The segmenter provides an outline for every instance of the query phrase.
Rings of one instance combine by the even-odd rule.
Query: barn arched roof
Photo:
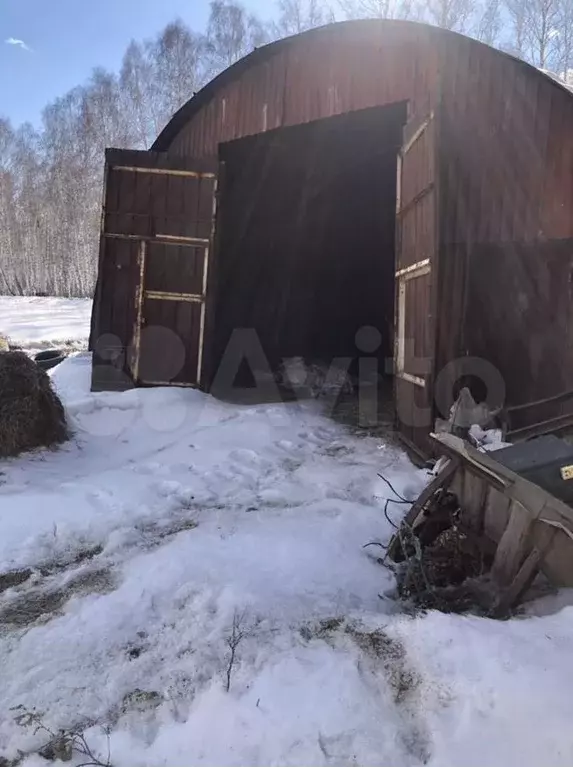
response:
[[[500,66],[506,65],[520,68],[532,77],[540,79],[560,90],[569,97],[573,97],[571,90],[563,83],[546,71],[538,69],[523,60],[459,33],[419,22],[390,19],[362,19],[337,22],[302,32],[265,45],[256,49],[216,76],[178,110],[160,133],[152,147],[153,151],[167,151],[178,134],[216,95],[218,91],[230,85],[248,71],[263,64],[277,54],[302,41],[309,43],[333,32],[345,34],[356,34],[363,30],[371,30],[374,24],[378,27],[382,36],[394,37],[405,31],[419,30],[429,37],[435,48],[441,48],[456,44],[472,48],[478,52],[493,54],[497,59]]]

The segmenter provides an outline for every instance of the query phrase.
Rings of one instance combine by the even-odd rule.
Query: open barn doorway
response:
[[[297,126],[275,130],[220,145],[220,157],[224,168],[218,214],[210,361],[212,392],[219,397],[232,396],[225,388],[249,387],[248,381],[253,372],[277,371],[284,359],[299,357],[327,368],[335,358],[351,359],[350,375],[357,376],[359,357],[371,357],[383,375],[394,355],[394,328],[396,193],[396,166],[406,115],[406,103],[343,114]],[[227,374],[216,376],[238,332],[243,334],[242,344],[256,343],[257,349],[244,349],[247,364],[242,364],[232,382]]]

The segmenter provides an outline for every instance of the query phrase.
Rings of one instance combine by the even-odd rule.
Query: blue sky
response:
[[[35,124],[39,123],[42,109],[45,104],[86,79],[94,67],[100,65],[117,72],[125,49],[131,38],[140,39],[152,36],[177,16],[196,29],[204,28],[208,12],[208,0],[0,0],[0,115],[7,116],[16,124],[29,120]],[[251,0],[245,5],[268,17],[271,0]],[[16,42],[10,45],[5,40],[23,41],[26,47]]]

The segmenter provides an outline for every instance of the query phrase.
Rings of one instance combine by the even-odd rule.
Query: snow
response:
[[[40,348],[54,343],[71,341],[87,343],[92,303],[91,299],[79,299],[0,296],[0,334],[8,337],[12,343],[28,347]]]
[[[169,765],[429,765],[433,767],[503,765],[570,767],[573,757],[570,705],[573,673],[573,595],[563,593],[550,614],[534,613],[504,623],[436,613],[407,617],[392,598],[393,576],[375,560],[381,549],[362,546],[371,541],[387,541],[393,530],[381,511],[390,492],[379,472],[405,497],[414,498],[428,479],[396,446],[356,435],[324,416],[317,401],[248,407],[227,404],[192,390],[154,389],[117,393],[89,393],[90,356],[82,352],[51,371],[74,430],[74,439],[59,451],[41,451],[0,464],[0,573],[30,567],[31,579],[0,594],[0,757],[35,752],[46,742],[46,733],[18,725],[13,707],[35,708],[50,729],[80,727],[92,749],[105,759],[109,746],[114,767]],[[233,622],[244,632],[226,690]],[[29,756],[23,767],[46,765],[39,756]],[[394,506],[391,512],[397,519],[408,506]]]
[[[569,69],[563,72],[557,73],[551,70],[543,68],[539,68],[539,71],[569,90],[569,91],[573,92],[573,70]]]

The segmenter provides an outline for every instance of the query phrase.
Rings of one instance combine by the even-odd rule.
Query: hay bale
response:
[[[16,351],[0,352],[0,458],[15,456],[22,452],[39,447],[47,447],[62,443],[69,438],[64,409],[60,400],[53,389],[50,378],[35,362],[22,352]]]

